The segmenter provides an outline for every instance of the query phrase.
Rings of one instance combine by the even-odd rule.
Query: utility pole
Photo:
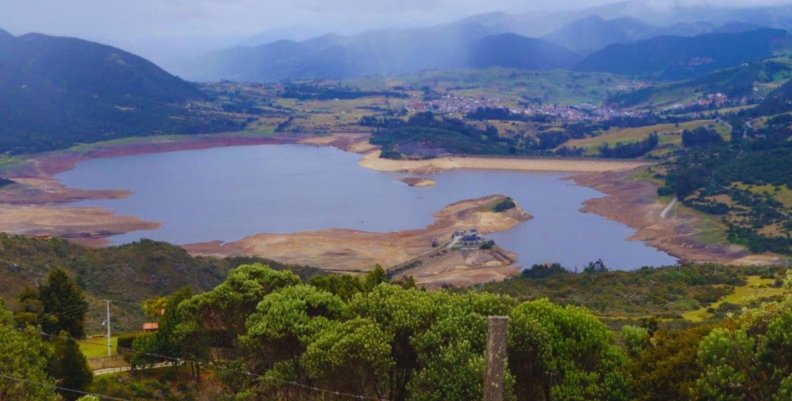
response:
[[[112,352],[111,329],[111,325],[110,304],[111,300],[106,300],[106,316],[107,338],[107,356],[110,357],[112,356]]]
[[[503,401],[505,367],[507,355],[507,344],[508,316],[488,316],[488,330],[486,356],[486,370],[484,386],[484,401]]]

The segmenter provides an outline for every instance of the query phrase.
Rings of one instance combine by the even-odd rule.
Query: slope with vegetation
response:
[[[199,295],[183,289],[167,297],[159,332],[136,336],[125,355],[135,366],[144,367],[176,357],[185,362],[166,375],[152,371],[99,379],[88,389],[115,397],[136,393],[136,399],[151,400],[164,393],[193,400],[205,395],[217,399],[326,399],[327,394],[340,393],[353,397],[398,400],[481,400],[485,359],[487,315],[509,315],[508,366],[503,389],[506,399],[556,401],[573,400],[661,400],[665,401],[739,399],[786,400],[791,391],[792,359],[783,351],[792,346],[787,334],[792,328],[792,276],[776,275],[785,288],[777,298],[757,301],[744,310],[704,324],[669,326],[660,319],[647,318],[612,330],[583,306],[561,306],[546,299],[523,301],[489,292],[427,292],[413,288],[411,282],[388,283],[383,270],[376,270],[363,279],[346,276],[317,277],[305,283],[291,273],[274,271],[260,264],[237,267],[218,287]],[[729,270],[711,274],[705,269],[669,271],[647,272],[635,277],[649,289],[654,281],[716,287],[723,282],[739,284],[740,277]],[[581,292],[597,293],[614,278],[595,262],[589,272],[578,275],[533,269],[535,276],[515,280],[561,279],[563,275],[576,276],[578,283],[602,277]],[[621,287],[613,287],[613,293],[625,293]],[[665,287],[676,293],[674,284]],[[201,385],[189,385],[191,379]]]
[[[93,249],[75,245],[60,239],[43,240],[27,237],[0,234],[0,265],[4,271],[0,278],[0,299],[12,306],[19,304],[18,290],[42,281],[54,269],[64,269],[85,290],[92,305],[88,324],[92,330],[98,330],[104,314],[103,299],[122,301],[114,305],[118,328],[138,327],[142,314],[136,304],[154,296],[168,294],[181,287],[189,285],[198,290],[206,290],[221,282],[229,270],[240,264],[258,259],[252,258],[239,258],[223,259],[207,257],[193,257],[180,248],[169,244],[146,240],[121,246]],[[305,277],[317,274],[318,270],[305,267],[290,266],[289,268]],[[271,266],[282,269],[287,267],[276,262],[268,261]]]
[[[67,147],[79,143],[91,142],[129,136],[169,133],[196,133],[240,129],[240,123],[233,119],[197,110],[197,105],[207,100],[207,96],[195,86],[168,73],[144,59],[116,48],[73,38],[54,37],[40,34],[30,34],[22,36],[0,35],[0,120],[4,121],[0,129],[0,152],[7,153],[37,152]]]

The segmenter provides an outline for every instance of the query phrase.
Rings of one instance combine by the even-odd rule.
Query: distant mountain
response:
[[[711,32],[716,29],[715,25],[705,22],[678,23],[665,26],[654,26],[632,17],[623,17],[607,20],[595,15],[576,20],[564,26],[544,37],[544,39],[582,54],[588,54],[602,49],[613,44],[623,44],[663,35],[692,36]]]
[[[477,41],[470,46],[467,66],[476,68],[499,67],[535,70],[562,69],[569,69],[581,59],[580,55],[567,49],[544,40],[531,38],[513,34],[500,34],[486,37]]]
[[[378,74],[398,74],[429,69],[462,67],[467,60],[468,46],[474,41],[500,31],[475,23],[456,23],[427,29],[368,32],[352,36],[327,35],[305,41],[280,41],[253,47],[239,47],[211,53],[194,60],[183,73],[191,79],[201,81],[211,81],[225,79],[240,81],[272,81],[301,78],[328,78],[335,79]]]
[[[0,145],[0,152],[31,152],[65,147],[77,143],[94,141],[129,135],[188,132],[210,128],[204,118],[192,114],[184,107],[188,102],[204,100],[205,96],[197,87],[170,74],[142,58],[112,47],[78,39],[32,34],[17,37],[0,33]],[[229,129],[228,125],[221,124],[213,129]]]
[[[663,36],[628,44],[616,44],[592,54],[583,59],[577,66],[578,71],[592,71],[607,72],[632,76],[665,80],[678,80],[701,76],[719,69],[737,66],[743,63],[761,60],[772,56],[777,51],[791,48],[792,39],[786,31],[773,29],[760,29],[747,32],[699,35],[694,37]]]
[[[660,107],[688,101],[692,101],[708,94],[721,93],[732,99],[746,98],[750,100],[767,94],[767,90],[758,89],[768,87],[792,78],[792,65],[788,59],[770,59],[733,68],[721,70],[687,81],[666,83],[612,96],[605,103],[617,107],[649,107],[656,106]]]
[[[628,43],[645,36],[647,32],[654,31],[656,28],[633,18],[619,18],[611,20],[605,20],[598,16],[590,16],[573,22],[564,26],[543,38],[548,41],[583,54],[599,50],[611,44],[620,43]]]

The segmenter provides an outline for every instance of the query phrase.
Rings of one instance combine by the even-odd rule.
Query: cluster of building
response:
[[[485,240],[479,233],[477,229],[469,229],[471,230],[460,231],[456,231],[452,234],[450,243],[450,247],[454,248],[469,249],[477,249],[481,247]]]
[[[730,103],[730,98],[726,95],[722,93],[715,93],[706,95],[696,100],[685,103],[676,103],[665,109],[670,111],[687,109],[690,108],[714,108],[726,106]]]
[[[475,111],[480,108],[484,108],[499,107],[504,103],[503,99],[484,96],[469,97],[465,96],[458,96],[451,94],[446,94],[434,99],[427,100],[423,100],[416,97],[408,100],[406,106],[408,111],[413,112],[423,112],[430,111],[445,114],[465,114]]]

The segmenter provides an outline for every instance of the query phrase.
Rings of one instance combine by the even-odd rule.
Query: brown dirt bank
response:
[[[436,181],[428,178],[420,177],[408,177],[400,179],[400,181],[412,187],[428,187],[436,185]]]
[[[36,236],[55,236],[65,238],[84,245],[95,246],[105,245],[107,236],[138,230],[154,229],[159,227],[158,223],[144,221],[134,217],[117,215],[110,211],[101,208],[44,206],[40,205],[16,206],[0,205],[0,231],[8,233]]]
[[[422,229],[385,233],[379,233],[345,229],[331,229],[291,234],[257,234],[232,243],[213,242],[187,245],[186,249],[193,254],[222,256],[243,255],[263,256],[283,262],[318,266],[333,271],[356,273],[369,271],[376,263],[390,267],[413,259],[433,251],[432,239],[437,238],[441,244],[445,243],[454,231],[472,228],[477,228],[484,234],[506,230],[532,217],[519,207],[500,213],[491,212],[489,205],[502,199],[503,195],[494,195],[478,199],[463,201],[452,204],[435,214],[435,222]],[[424,273],[419,282],[426,284],[438,281],[430,276],[434,269],[447,270],[451,264],[456,267],[454,274],[457,284],[470,284],[501,279],[516,274],[518,269],[510,263],[504,265],[503,261],[496,263],[484,257],[479,264],[472,260],[465,264],[452,264],[444,256],[421,266]],[[449,258],[457,258],[458,251],[448,251]],[[470,271],[476,271],[471,277],[460,279]],[[447,274],[440,279],[452,281]]]
[[[670,213],[664,218],[660,215],[666,205],[658,200],[656,194],[657,186],[648,181],[631,178],[631,172],[605,172],[607,173],[578,175],[569,177],[580,185],[584,185],[605,193],[605,197],[592,199],[585,202],[584,211],[595,213],[629,226],[638,231],[630,239],[643,241],[685,262],[702,263],[714,263],[744,265],[770,264],[779,262],[771,255],[750,255],[741,247],[734,245],[706,245],[699,239],[700,231],[697,225],[697,218],[693,213],[679,212]]]

